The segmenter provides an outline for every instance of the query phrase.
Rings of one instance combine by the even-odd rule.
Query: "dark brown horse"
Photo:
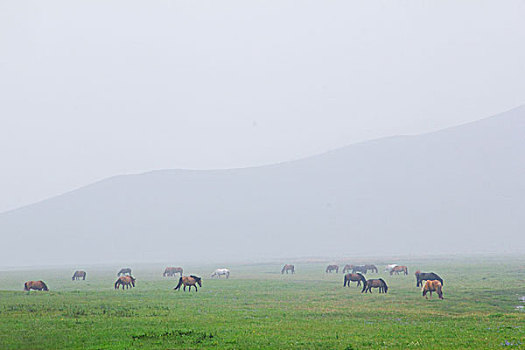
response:
[[[174,276],[175,274],[180,273],[181,278],[182,277],[183,271],[182,267],[167,267],[164,272],[163,275],[164,277],[169,276]]]
[[[127,290],[129,288],[135,287],[135,281],[137,280],[130,275],[125,275],[127,276],[120,276],[115,283],[114,287],[116,288],[114,289],[119,289],[120,285],[121,286],[123,291],[125,286]]]
[[[335,270],[336,273],[338,273],[339,267],[338,265],[328,265],[326,269],[326,273],[330,273]]]
[[[364,267],[368,270],[366,271],[370,270],[372,272],[378,273],[378,270],[376,266],[372,264],[368,264],[370,265],[364,265]]]
[[[432,272],[427,273],[423,273],[419,270],[418,269],[415,273],[416,279],[416,287],[423,286],[423,281],[432,280],[436,280],[440,281],[441,285],[443,285],[443,280],[436,274]]]
[[[351,265],[352,269],[352,273],[356,273],[359,272],[365,274],[366,274],[368,270],[367,269],[365,265]]]
[[[363,284],[363,288],[362,292],[364,291],[367,285],[367,281],[364,276],[360,273],[352,274],[354,273],[349,273],[344,276],[344,287],[348,286],[349,288],[351,282],[357,282],[357,286],[361,286],[361,282]]]
[[[383,279],[379,278],[380,279],[370,279],[366,281],[366,288],[363,289],[363,291],[372,293],[372,288],[377,288],[379,289],[379,293],[387,293],[388,289],[388,287],[386,283]]]
[[[85,280],[86,278],[86,273],[87,272],[78,270],[76,271],[75,271],[73,276],[72,278],[73,282],[74,280],[78,280],[82,278],[82,280]]]
[[[439,298],[443,300],[442,286],[441,282],[437,280],[427,280],[422,288],[422,295],[427,299],[429,298],[426,296],[427,292],[430,292],[430,297],[432,297],[432,292],[436,292],[437,293]]]
[[[287,275],[290,270],[293,275],[295,273],[295,269],[294,265],[290,264],[286,264],[282,269],[281,273],[284,274],[285,271]]]
[[[47,286],[44,282],[40,280],[41,281],[27,281],[24,285],[24,291],[28,291],[28,293],[31,289],[34,290],[42,291],[47,291],[49,290]]]
[[[190,275],[189,277],[187,276],[180,277],[178,285],[173,289],[176,290],[180,290],[181,285],[184,285],[183,290],[186,291],[186,286],[189,286],[189,291],[191,291],[191,286],[195,287],[195,291],[197,292],[198,291],[197,287],[197,283],[201,288],[202,286],[202,278],[194,275]]]
[[[352,270],[353,265],[347,264],[346,264],[343,269],[342,272],[343,273],[344,273],[348,272]]]
[[[123,275],[131,275],[131,268],[123,268],[117,273],[117,277]]]
[[[407,266],[401,266],[397,265],[399,266],[394,266],[390,271],[390,275],[402,273],[404,273],[404,275],[408,275],[408,270]]]

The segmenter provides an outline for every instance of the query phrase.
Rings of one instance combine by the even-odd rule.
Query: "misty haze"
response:
[[[471,349],[525,346],[525,21],[524,1],[359,2],[355,1],[213,1],[191,2],[173,1],[37,2],[0,2],[0,237],[0,349],[186,349],[190,348],[341,349],[384,348]]]

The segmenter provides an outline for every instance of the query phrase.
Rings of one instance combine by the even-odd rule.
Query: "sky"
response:
[[[270,1],[49,1],[1,1],[0,9],[0,213],[50,197],[111,176],[169,168],[200,169],[246,167],[298,159],[365,140],[403,134],[419,134],[492,116],[525,103],[525,1],[419,1],[292,1],[288,0]]]

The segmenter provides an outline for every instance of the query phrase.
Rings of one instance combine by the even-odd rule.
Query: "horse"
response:
[[[125,286],[126,288],[127,289],[133,287],[135,287],[135,283],[136,279],[130,275],[125,275],[127,276],[120,276],[115,283],[114,286],[115,289],[119,289],[120,285],[121,286],[123,291]]]
[[[77,270],[76,272],[75,270],[73,277],[72,275],[72,280],[79,280],[81,277],[83,281],[84,280],[86,279],[86,273],[85,271],[81,271]]]
[[[408,275],[408,270],[407,266],[401,266],[397,265],[390,270],[390,275],[393,275],[394,273],[399,274],[401,272],[405,273],[404,274],[404,275]]]
[[[330,273],[335,270],[336,273],[338,273],[339,267],[338,265],[328,265],[326,269],[326,273]]]
[[[364,291],[365,293],[369,292],[372,293],[372,288],[377,288],[379,289],[379,293],[387,293],[388,289],[388,287],[386,283],[383,279],[379,278],[380,279],[370,279],[366,281],[366,288],[364,288],[362,292]]]
[[[394,267],[399,266],[396,264],[390,264],[386,266],[384,271],[386,272],[390,272]]]
[[[348,272],[352,270],[353,265],[346,264],[343,269],[342,272],[343,273],[344,273]]]
[[[221,274],[222,275],[226,276],[226,279],[228,279],[230,274],[230,270],[225,268],[220,268],[218,269],[217,269],[212,273],[210,277],[213,278],[215,277],[220,278]]]
[[[429,298],[426,296],[427,292],[430,292],[430,297],[432,297],[432,292],[436,292],[441,300],[442,298],[443,300],[442,286],[441,282],[437,280],[427,280],[422,288],[422,295],[427,299]]]
[[[363,286],[363,291],[364,291],[367,285],[367,281],[364,276],[360,273],[352,274],[354,273],[349,273],[344,276],[344,285],[342,286],[346,287],[346,286],[350,287],[350,282],[357,282],[357,286],[361,285],[362,282]]]
[[[191,291],[191,286],[195,287],[195,291],[197,292],[198,291],[197,287],[197,283],[201,288],[202,286],[202,282],[201,277],[200,277],[193,275],[188,276],[190,277],[186,276],[180,277],[178,284],[174,289],[175,290],[180,290],[181,285],[185,284],[184,285],[183,290],[186,291],[186,286],[189,286],[189,291]]]
[[[289,270],[290,272],[291,270],[292,275],[293,274],[295,273],[295,269],[294,265],[290,264],[286,264],[282,269],[281,273],[284,274],[285,270],[287,275]]]
[[[29,292],[32,288],[32,290],[45,291],[49,291],[48,287],[47,286],[44,282],[40,280],[41,281],[29,281],[25,282],[24,287],[24,291],[28,291]]]
[[[166,268],[163,274],[164,277],[169,276],[173,276],[178,273],[180,273],[181,278],[182,277],[183,271],[182,267],[166,267]]]
[[[438,280],[441,284],[442,285],[444,284],[442,279],[436,274],[432,272],[427,273],[423,273],[418,270],[415,272],[416,280],[416,287],[423,286],[423,281],[430,280]]]
[[[371,264],[369,265],[364,265],[364,266],[366,269],[376,273],[378,273],[378,269],[375,265]]]
[[[123,268],[117,273],[117,277],[123,275],[131,275],[131,268]]]
[[[352,273],[355,273],[359,272],[365,274],[367,273],[367,269],[365,265],[356,266],[352,265]]]

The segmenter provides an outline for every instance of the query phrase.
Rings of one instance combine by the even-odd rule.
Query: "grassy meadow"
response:
[[[162,278],[163,265],[131,266],[137,281],[136,288],[124,291],[113,288],[119,266],[89,268],[86,281],[71,281],[72,269],[0,270],[0,349],[196,349],[205,348],[228,349],[250,348],[343,349],[413,348],[432,349],[462,349],[525,348],[525,313],[515,306],[525,305],[520,299],[525,293],[525,259],[511,258],[461,259],[452,257],[425,260],[391,260],[409,266],[409,276],[390,276],[383,272],[384,265],[379,266],[379,261],[349,261],[349,263],[376,263],[380,269],[379,274],[368,274],[367,278],[383,277],[389,285],[388,294],[362,294],[354,282],[350,288],[343,288],[343,274],[324,274],[327,263],[296,262],[296,275],[280,275],[280,264],[260,264],[228,266],[232,273],[230,279],[212,280],[209,276],[216,266],[184,266],[185,272],[203,276],[203,287],[197,292],[172,291],[178,278]],[[413,272],[417,269],[436,272],[444,279],[444,300],[439,300],[436,295],[430,300],[425,300],[416,286]],[[43,279],[50,288],[49,292],[23,292],[24,281]]]

